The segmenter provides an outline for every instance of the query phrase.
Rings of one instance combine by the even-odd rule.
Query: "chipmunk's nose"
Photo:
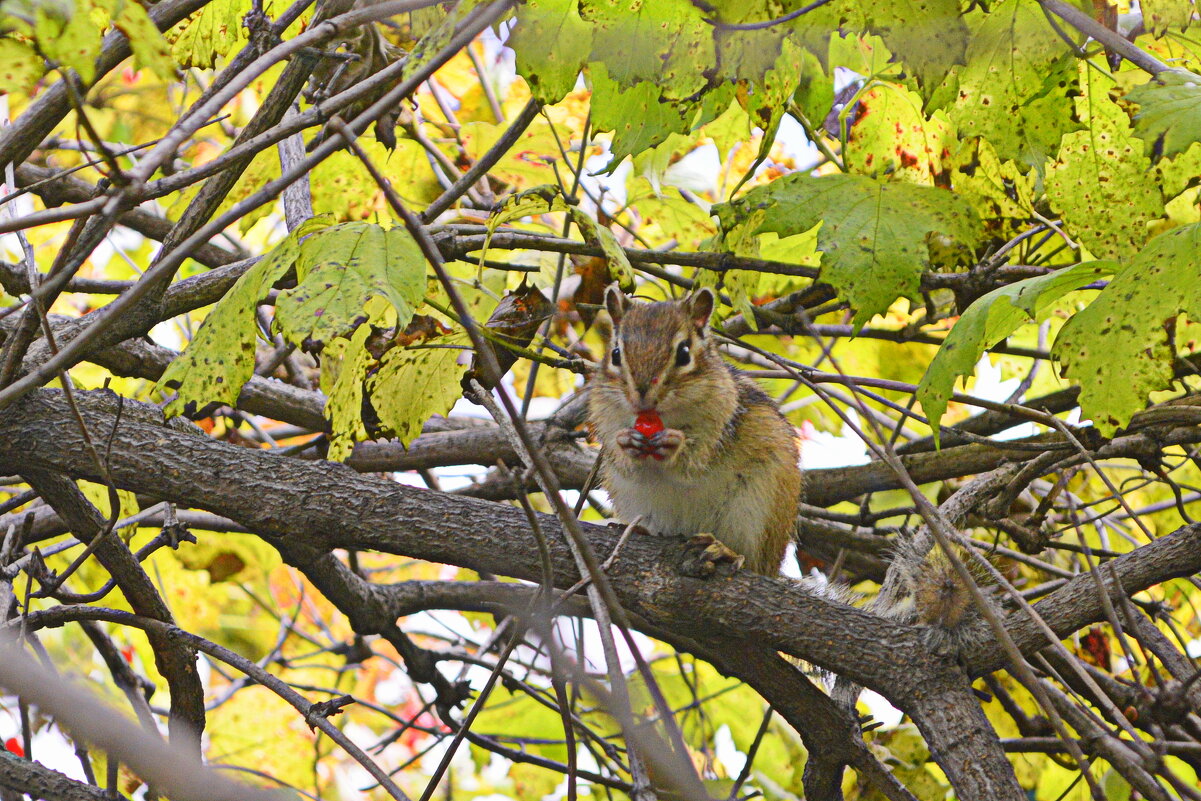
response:
[[[657,403],[657,398],[650,396],[647,389],[638,388],[635,395],[631,400],[635,412],[639,413],[643,412],[654,411]]]
[[[640,401],[644,401],[656,386],[659,382],[659,378],[655,376],[648,379],[635,382],[634,388]]]

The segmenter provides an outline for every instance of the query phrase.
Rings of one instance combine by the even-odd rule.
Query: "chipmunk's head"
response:
[[[607,383],[620,386],[633,414],[652,411],[668,414],[678,412],[699,401],[703,402],[704,388],[701,381],[718,370],[723,378],[727,373],[706,329],[715,305],[715,293],[705,286],[684,300],[648,303],[632,303],[614,284],[608,287],[605,296],[605,304],[612,322],[607,352],[601,366]]]

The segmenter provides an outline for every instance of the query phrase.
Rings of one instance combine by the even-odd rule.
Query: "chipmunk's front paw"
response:
[[[647,454],[656,460],[663,461],[671,461],[678,453],[685,441],[685,435],[681,430],[668,428],[660,431],[653,435],[648,441]]]
[[[672,460],[685,442],[685,434],[677,429],[663,428],[648,436],[636,428],[630,428],[619,432],[616,438],[617,445],[630,457],[636,460],[651,458],[657,461]]]
[[[633,428],[629,428],[621,431],[616,435],[616,443],[626,455],[633,459],[640,459],[644,457],[648,439],[645,435]]]
[[[713,534],[701,533],[690,537],[685,545],[684,554],[678,569],[682,575],[698,578],[707,578],[718,572],[719,566],[724,566],[722,572],[732,572],[740,569],[744,561],[744,556],[735,552],[719,541]]]

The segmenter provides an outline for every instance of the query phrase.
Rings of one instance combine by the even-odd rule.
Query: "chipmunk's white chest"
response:
[[[679,471],[654,463],[646,463],[627,473],[609,475],[608,483],[611,499],[620,518],[629,522],[641,515],[641,525],[657,535],[689,535],[709,532],[738,553],[746,553],[756,550],[765,528],[771,500],[770,487],[761,474],[739,472],[721,467],[686,476]]]

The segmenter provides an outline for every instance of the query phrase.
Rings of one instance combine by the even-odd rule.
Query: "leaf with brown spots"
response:
[[[969,16],[973,34],[967,50],[967,66],[955,68],[951,81],[957,86],[957,98],[947,109],[962,138],[981,136],[992,143],[998,155],[1041,170],[1044,160],[1055,151],[1063,135],[1081,127],[1073,115],[1072,95],[1076,92],[1076,61],[1048,21],[1036,0],[1002,0],[986,14],[975,12]]]
[[[344,461],[353,451],[354,443],[369,438],[363,418],[363,399],[367,370],[373,358],[366,346],[366,342],[372,332],[372,327],[364,324],[354,331],[349,340],[339,338],[323,356],[323,362],[334,375],[332,386],[328,390],[328,399],[324,411],[325,416],[330,422],[330,440],[326,458],[331,461]]]
[[[677,100],[692,96],[706,85],[704,71],[714,63],[713,27],[703,19],[700,9],[689,0],[591,0],[580,5],[580,16],[592,25],[592,50],[589,61],[606,63],[611,78],[621,87],[630,88],[640,83],[652,83],[665,98]]]
[[[466,335],[459,334],[439,339],[411,348],[395,348],[385,353],[380,369],[367,381],[371,400],[383,426],[406,444],[421,433],[423,423],[434,414],[446,415],[459,396],[459,378],[465,366],[458,363],[467,342]]]
[[[1138,110],[1134,117],[1134,134],[1146,142],[1148,149],[1155,160],[1180,154],[1189,148],[1194,142],[1201,141],[1201,77],[1182,70],[1170,70],[1160,74],[1146,83],[1131,90],[1126,97],[1128,101],[1137,105]]]
[[[1059,333],[1052,352],[1061,365],[1062,374],[1080,383],[1082,416],[1090,418],[1105,437],[1127,424],[1134,413],[1144,408],[1149,392],[1169,388],[1173,378],[1173,352],[1168,339],[1168,329],[1179,314],[1186,314],[1190,320],[1201,321],[1201,283],[1197,279],[1196,253],[1201,252],[1201,223],[1176,228],[1151,240],[1147,245],[1088,306],[1070,319]]]
[[[1089,251],[1098,258],[1128,259],[1134,256],[1150,236],[1149,224],[1163,215],[1164,201],[1149,159],[1144,155],[1142,143],[1134,137],[1127,117],[1106,93],[1113,82],[1097,75],[1090,68],[1083,68],[1082,77],[1088,92],[1076,101],[1081,119],[1090,127],[1064,136],[1056,161],[1047,168],[1046,191],[1052,207]],[[1120,214],[1109,212],[1121,208]]]
[[[1141,0],[1140,5],[1144,24],[1151,33],[1157,38],[1161,37],[1170,31],[1182,31],[1188,28],[1194,21],[1195,3],[1191,0]]]
[[[254,373],[256,334],[255,312],[258,302],[295,261],[300,251],[300,238],[311,231],[318,221],[294,230],[270,253],[247,271],[212,310],[183,353],[168,366],[156,386],[158,392],[175,389],[178,395],[163,409],[167,416],[189,413],[199,404],[210,402],[234,404],[243,386]]]
[[[43,60],[37,54],[30,44],[12,39],[0,39],[0,93],[16,92],[30,93],[45,72]]]
[[[928,97],[954,65],[964,63],[965,51],[968,40],[968,29],[962,18],[958,0],[880,0],[866,5],[864,12],[868,18],[867,29],[879,35],[897,60],[903,62],[907,71],[913,74],[924,96]]]
[[[119,5],[120,10],[114,21],[114,26],[127,36],[134,54],[136,64],[140,67],[148,68],[160,77],[168,80],[174,77],[175,70],[170,47],[143,7],[135,2],[125,2]]]
[[[915,93],[895,84],[877,82],[860,95],[861,111],[850,130],[844,161],[848,172],[877,176],[884,175],[916,184],[933,185],[946,168],[944,154],[956,145],[952,127],[943,112],[936,112],[929,119],[922,111],[922,98]]]
[[[556,103],[571,91],[586,60],[592,44],[592,29],[580,17],[578,6],[575,0],[527,0],[517,7],[515,26],[507,42],[516,52],[516,71],[527,81],[534,97],[546,103]]]
[[[172,52],[181,67],[212,68],[219,58],[241,49],[248,41],[248,36],[241,23],[241,17],[246,13],[246,6],[239,0],[214,0],[166,33],[166,39],[172,43]],[[264,3],[264,12],[272,14],[271,3]]]
[[[365,305],[373,297],[384,297],[396,310],[398,328],[407,325],[425,293],[425,260],[416,243],[404,228],[385,230],[376,224],[349,223],[330,227],[303,242],[297,264],[298,285],[280,294],[276,308],[276,324],[286,340],[295,344],[328,342],[336,336],[347,334],[367,319]]]
[[[662,103],[659,86],[650,82],[640,82],[627,89],[612,79],[605,64],[597,62],[589,65],[589,76],[592,87],[592,122],[597,131],[613,131],[613,139],[610,148],[613,157],[608,168],[610,172],[618,167],[626,156],[639,153],[664,142],[670,134],[687,132],[696,106],[688,102]]]
[[[74,69],[85,83],[91,83],[95,75],[95,60],[101,49],[102,30],[90,19],[94,4],[88,0],[65,3],[66,9],[56,4],[38,4],[35,10],[33,31],[40,51],[50,60],[64,67]]]

